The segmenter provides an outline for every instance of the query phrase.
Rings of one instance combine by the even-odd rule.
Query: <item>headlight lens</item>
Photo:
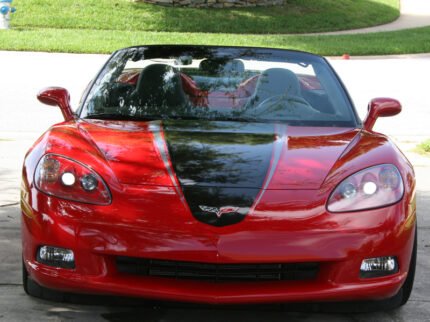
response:
[[[394,165],[388,164],[384,164],[365,169],[352,175],[341,182],[332,193],[329,199],[327,206],[328,211],[333,212],[342,212],[353,211],[376,208],[387,206],[396,203],[402,198],[404,190],[403,182],[400,174],[398,170]]]
[[[44,193],[61,198],[86,203],[101,205],[105,205],[110,204],[111,200],[110,192],[101,177],[94,171],[82,164],[69,158],[53,154],[47,154],[39,162],[35,174],[35,183],[37,188]]]

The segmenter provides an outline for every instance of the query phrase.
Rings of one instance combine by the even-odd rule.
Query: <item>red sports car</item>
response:
[[[127,48],[115,52],[88,87],[76,112],[71,109],[68,92],[61,88],[49,88],[39,92],[38,99],[43,103],[60,107],[66,121],[53,126],[37,140],[25,157],[21,192],[24,290],[32,296],[45,297],[54,289],[58,294],[71,293],[103,294],[214,304],[362,301],[372,302],[391,301],[395,307],[406,303],[412,290],[416,259],[416,207],[414,171],[410,163],[389,138],[371,129],[378,117],[399,114],[401,104],[394,99],[380,98],[370,101],[367,119],[361,122],[344,87],[325,58],[310,53],[264,48],[159,45]]]

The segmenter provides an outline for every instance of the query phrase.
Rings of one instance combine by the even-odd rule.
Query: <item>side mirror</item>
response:
[[[50,87],[42,90],[37,94],[37,98],[41,103],[52,106],[58,106],[62,113],[65,120],[68,121],[74,119],[75,117],[70,104],[70,94],[66,89],[58,87]]]
[[[388,98],[375,98],[369,103],[368,108],[368,113],[363,125],[363,128],[368,131],[371,131],[378,117],[387,117],[396,115],[400,113],[402,109],[400,102],[394,99]]]

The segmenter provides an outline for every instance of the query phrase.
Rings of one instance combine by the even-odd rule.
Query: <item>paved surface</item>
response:
[[[323,35],[338,35],[347,34],[370,33],[392,31],[429,26],[430,26],[430,1],[426,0],[400,0],[401,5],[400,8],[400,17],[396,20],[390,23],[378,26],[373,27],[349,30],[321,33],[317,33]]]
[[[197,321],[205,320],[210,321],[366,321],[430,321],[430,217],[426,210],[430,208],[430,159],[415,154],[410,151],[417,142],[430,137],[428,98],[428,83],[422,71],[430,69],[430,55],[392,57],[388,59],[372,58],[360,58],[347,61],[336,59],[330,59],[333,65],[349,89],[361,117],[365,117],[368,100],[376,96],[394,96],[402,101],[405,109],[400,116],[378,120],[376,129],[392,136],[405,151],[416,167],[418,183],[419,257],[417,271],[417,281],[410,302],[398,311],[367,314],[321,314],[282,312],[273,309],[251,308],[244,310],[221,310],[166,308],[135,308],[116,306],[99,306],[65,305],[32,299],[24,295],[21,285],[19,211],[18,205],[21,163],[26,151],[37,137],[52,124],[62,120],[61,114],[57,108],[44,106],[37,102],[35,95],[41,87],[55,85],[67,87],[71,93],[74,106],[76,106],[80,95],[88,82],[95,74],[107,57],[103,55],[80,55],[33,53],[0,52],[0,61],[5,62],[0,79],[0,284],[0,321],[62,321],[66,320],[89,321]],[[2,75],[15,75],[8,78]]]

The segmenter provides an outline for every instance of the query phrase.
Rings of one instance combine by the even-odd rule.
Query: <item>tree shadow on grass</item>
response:
[[[197,32],[222,33],[247,33],[264,34],[269,33],[273,34],[280,33],[305,33],[330,31],[368,27],[393,21],[399,16],[399,10],[393,6],[370,0],[353,1],[323,0],[319,1],[305,0],[288,0],[284,6],[223,9],[210,9],[169,7],[137,3],[133,3],[132,7],[136,13],[149,11],[153,17],[157,17],[158,21],[154,26],[154,31]]]

